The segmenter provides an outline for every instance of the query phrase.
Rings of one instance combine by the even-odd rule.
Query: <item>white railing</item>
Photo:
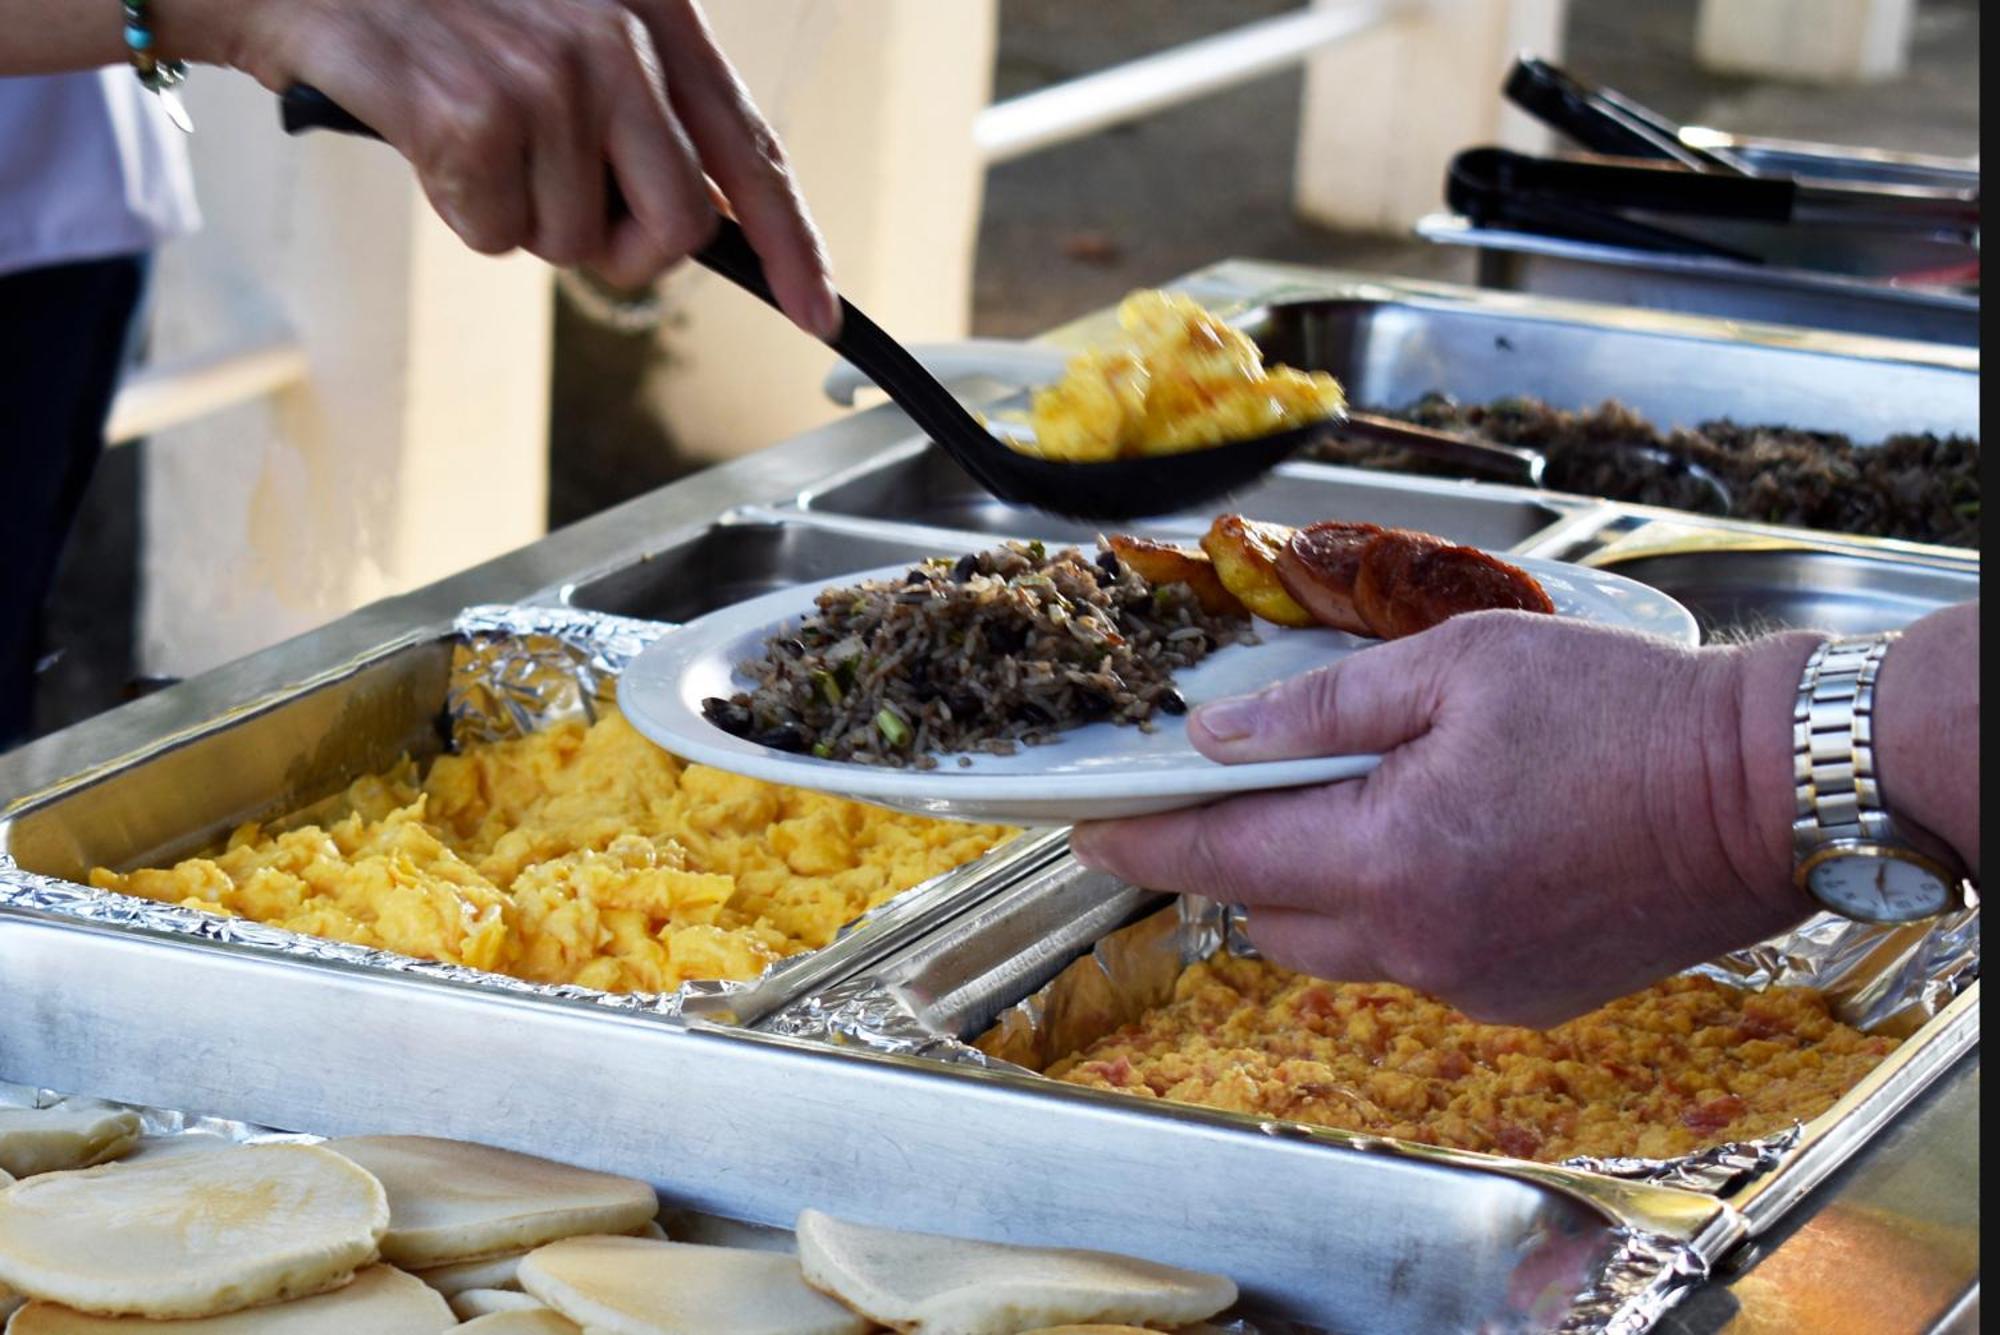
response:
[[[228,347],[211,354],[148,366],[125,377],[114,400],[106,430],[106,444],[122,444],[265,397],[306,379],[311,369],[304,351],[288,334]]]
[[[1392,0],[1357,0],[1347,5],[1313,7],[1252,23],[990,106],[976,121],[973,140],[988,165],[1016,158],[1230,88],[1302,62],[1314,52],[1377,26],[1397,7]]]

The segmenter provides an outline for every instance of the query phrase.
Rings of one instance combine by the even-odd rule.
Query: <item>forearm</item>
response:
[[[1979,868],[1979,604],[1970,603],[1936,612],[1911,625],[1885,658],[1878,684],[1875,717],[1876,762],[1885,803],[1898,824],[1920,842],[1925,833],[1948,845],[1977,879]]]
[[[114,64],[126,59],[123,9],[118,0],[0,0],[0,76],[55,73]],[[252,8],[255,0],[154,0],[149,9],[159,52],[164,56],[202,62],[226,61],[230,40],[228,33],[240,11]]]
[[[1971,604],[1939,611],[1911,625],[1885,658],[1877,689],[1874,728],[1875,758],[1884,801],[1903,833],[1930,854],[1953,852],[1977,877],[1979,862],[1978,807],[1978,606]],[[1789,883],[1794,796],[1792,714],[1803,666],[1824,635],[1790,631],[1719,653],[1716,663],[1736,713],[1733,739],[1726,732],[1709,746],[1707,802],[1741,880],[1781,912],[1794,907],[1802,917],[1812,903]]]

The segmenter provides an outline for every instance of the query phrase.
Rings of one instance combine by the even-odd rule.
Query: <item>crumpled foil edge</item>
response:
[[[569,717],[596,719],[624,668],[671,625],[559,606],[484,605],[467,608],[455,618],[448,634],[456,640],[445,704],[445,718],[455,746],[515,738]],[[613,993],[572,984],[535,983],[511,976],[298,933],[252,921],[106,891],[26,871],[0,851],[0,908],[11,907],[104,925],[249,948],[290,958],[341,964],[507,993],[585,1004],[631,1014],[740,1022],[731,1004],[784,991],[790,974],[807,966],[820,952],[809,951],[775,962],[754,980],[691,980],[672,993]],[[983,858],[901,892],[843,927],[833,941],[838,943],[933,889],[946,877],[959,877],[980,866]]]
[[[1675,1240],[1633,1229],[1620,1229],[1617,1250],[1602,1264],[1592,1285],[1574,1296],[1556,1331],[1561,1335],[1640,1335],[1653,1327],[1663,1315],[1709,1276],[1709,1268],[1694,1247]]]
[[[142,1140],[199,1137],[239,1145],[277,1143],[313,1144],[321,1142],[325,1137],[280,1131],[251,1123],[63,1093],[59,1091],[0,1081],[0,1108],[46,1109],[60,1107],[70,1110],[96,1112],[130,1111],[140,1117]]]
[[[1811,986],[1831,993],[1842,1020],[1866,1031],[1909,1034],[1961,992],[1979,975],[1979,909],[1975,906],[1929,922],[1884,928],[1821,914],[1788,933],[1690,970],[1734,987]],[[1030,1075],[1032,1068],[992,1056],[954,1034],[934,1032],[892,983],[867,973],[789,1005],[761,1022],[765,1030],[797,1038]],[[1798,1123],[1764,1138],[1712,1146],[1692,1154],[1665,1159],[1578,1156],[1561,1161],[1562,1166],[1615,1178],[1654,1183],[1719,1196],[1778,1167],[1804,1134]],[[1234,907],[1191,896],[1179,900],[1174,931],[1155,935],[1152,950],[1172,949],[1183,966],[1221,950],[1254,955]],[[1090,960],[1112,989],[1118,986],[1116,942],[1140,939],[1149,918],[1112,932],[1080,960]],[[995,1018],[1038,1031],[1053,989],[1064,986],[1060,975]]]

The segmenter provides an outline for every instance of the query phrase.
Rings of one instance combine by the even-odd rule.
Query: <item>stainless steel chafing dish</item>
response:
[[[605,702],[617,673],[663,626],[559,607],[469,609],[448,628],[392,646],[182,733],[159,746],[17,804],[0,819],[0,847],[14,867],[0,866],[0,904],[149,931],[661,1018],[692,1013],[742,1023],[850,974],[864,959],[995,889],[1054,853],[1050,835],[1024,835],[871,909],[825,947],[779,961],[753,981],[693,981],[668,994],[612,994],[580,986],[535,984],[480,970],[315,938],[253,922],[84,887],[89,868],[164,865],[218,846],[243,820],[281,821],[340,794],[355,778],[388,770],[403,756],[426,761],[450,744],[520,735]]]
[[[1365,1330],[1641,1326],[1709,1269],[1749,1256],[1739,1240],[1758,1230],[1771,1253],[1744,1276],[1701,1286],[1680,1310],[1680,1329],[1710,1329],[1769,1298],[1771,1269],[1841,1221],[1850,1202],[1975,1236],[1977,1060],[1948,1045],[1922,1048],[1944,1071],[1899,1117],[1852,1123],[1812,1143],[1813,1173],[1771,1175],[1729,1200],[1647,1183],[1346,1144],[1187,1109],[1151,1109],[1025,1077],[822,1046],[519,990],[252,942],[133,930],[48,909],[0,906],[0,1077],[320,1133],[422,1128],[647,1175],[694,1208],[775,1223],[804,1203],[893,1223],[995,1237],[1096,1244],[1231,1271],[1264,1310]],[[28,872],[73,878],[90,862],[130,863],[187,851],[241,818],[311,799],[401,750],[436,746],[455,618],[476,603],[679,621],[767,588],[984,543],[994,535],[1089,537],[977,496],[889,409],[871,411],[664,489],[507,556],[0,757],[0,850]],[[1190,277],[1187,291],[1238,314],[1313,302],[1290,336],[1318,340],[1366,390],[1535,386],[1510,377],[1531,363],[1591,398],[1648,390],[1744,415],[1774,413],[1817,384],[1826,426],[1976,427],[1976,354],[1231,262]],[[1610,562],[1688,597],[1718,634],[1764,615],[1821,618],[1836,561],[1846,610],[1880,620],[1977,591],[1977,555],[1721,523],[1698,552],[1668,543],[1680,517],[1561,495],[1299,464],[1244,500],[1280,519],[1360,512],[1496,547]],[[1056,854],[1047,848],[926,904],[891,938],[826,960],[806,990],[817,996],[913,949],[1037,901],[1017,891]],[[997,993],[1065,962],[1047,930],[1040,945],[994,959],[946,950],[939,1005]],[[1718,545],[1788,553],[1749,597]],[[1976,1271],[1976,1259],[1926,1271],[1925,1312],[1943,1312]],[[1071,923],[1099,936],[1134,906],[1111,897]],[[1976,1044],[1977,1010],[1956,1013],[1955,1042]],[[1915,1162],[1957,1165],[1908,1189]],[[1074,343],[1102,329],[1097,316],[1056,335]]]
[[[1670,254],[1481,225],[1457,214],[1437,213],[1418,220],[1416,234],[1435,244],[1475,249],[1478,281],[1485,287],[1557,297],[1619,303],[1763,322],[1875,333],[1976,347],[1979,341],[1980,301],[1976,291],[1903,286],[1840,273],[1778,265],[1751,265],[1726,259]],[[1906,265],[1919,266],[1927,256],[1920,243],[1902,257]]]

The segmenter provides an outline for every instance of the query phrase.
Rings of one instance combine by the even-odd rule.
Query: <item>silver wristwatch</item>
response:
[[[1965,873],[1921,852],[1900,837],[1884,805],[1876,773],[1872,729],[1876,678],[1897,633],[1888,632],[1866,638],[1828,641],[1815,650],[1803,673],[1794,712],[1795,812],[1793,831],[1795,881],[1819,903],[1842,916],[1869,922],[1908,922],[1963,905]]]

